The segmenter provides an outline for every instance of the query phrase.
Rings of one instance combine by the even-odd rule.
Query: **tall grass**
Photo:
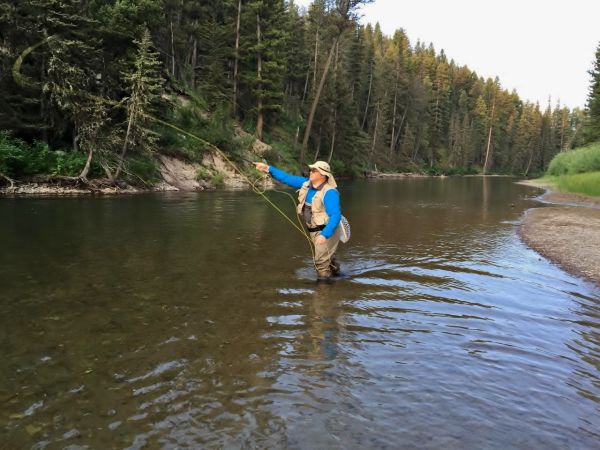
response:
[[[600,141],[589,146],[557,154],[550,163],[547,171],[547,175],[556,176],[571,174],[575,174],[600,171]]]
[[[556,155],[550,163],[545,177],[548,181],[556,186],[560,191],[584,194],[591,196],[600,196],[600,141],[591,145]]]
[[[591,196],[600,196],[600,171],[598,172],[593,172],[559,176],[556,180],[556,185],[560,191],[579,193]]]

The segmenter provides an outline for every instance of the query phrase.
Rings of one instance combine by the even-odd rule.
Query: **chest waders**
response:
[[[319,279],[329,279],[331,275],[339,273],[339,265],[335,260],[334,255],[340,239],[340,229],[338,226],[333,235],[323,244],[315,245],[315,239],[327,225],[329,217],[325,209],[324,200],[325,195],[329,190],[334,188],[326,182],[318,187],[310,205],[306,205],[306,199],[310,185],[310,181],[306,181],[298,191],[298,203],[297,212],[303,219],[309,232],[315,248],[315,265]]]

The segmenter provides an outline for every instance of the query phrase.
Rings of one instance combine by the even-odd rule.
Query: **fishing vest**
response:
[[[326,182],[315,194],[310,205],[312,213],[310,227],[319,227],[327,224],[329,217],[325,210],[324,201],[324,197],[329,190],[334,188]],[[306,198],[310,184],[310,181],[306,181],[298,191],[298,202],[297,213],[301,216],[303,213],[303,209],[306,202]]]

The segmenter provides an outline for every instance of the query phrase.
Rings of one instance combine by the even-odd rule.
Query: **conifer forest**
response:
[[[368,0],[317,0],[306,9],[284,0],[21,0],[0,2],[0,90],[0,174],[11,178],[42,173],[78,177],[104,177],[114,180],[130,176],[151,182],[155,174],[155,157],[158,152],[196,161],[206,149],[201,142],[194,142],[153,118],[173,124],[222,149],[235,160],[249,144],[249,134],[271,145],[265,159],[293,170],[317,159],[329,160],[337,174],[357,175],[370,171],[445,174],[490,173],[529,176],[544,172],[554,155],[593,140],[585,130],[587,110],[570,108],[553,98],[543,105],[523,101],[516,92],[505,90],[499,78],[483,78],[468,67],[458,64],[442,50],[423,42],[410,42],[403,28],[387,37],[377,24],[362,24],[359,10]]]

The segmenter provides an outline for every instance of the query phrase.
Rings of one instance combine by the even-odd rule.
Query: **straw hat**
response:
[[[330,165],[324,161],[317,161],[313,164],[308,164],[309,168],[319,170],[317,171],[328,178],[328,184],[335,188],[337,184],[331,171]]]

